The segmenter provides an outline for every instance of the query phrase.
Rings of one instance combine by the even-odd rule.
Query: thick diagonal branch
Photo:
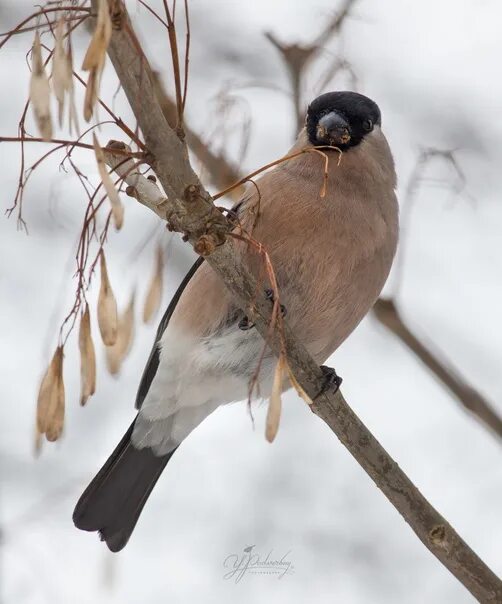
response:
[[[113,32],[109,53],[123,88],[128,98],[144,136],[146,145],[152,156],[152,164],[169,200],[154,208],[159,216],[170,221],[175,220],[174,227],[186,233],[191,243],[196,244],[204,232],[212,234],[212,220],[216,225],[216,238],[225,236],[225,222],[221,214],[212,204],[210,197],[198,181],[190,165],[185,147],[165,119],[154,91],[154,79],[149,65],[142,52],[123,5],[114,0],[114,8],[120,7],[120,27]],[[324,420],[410,525],[417,535],[434,555],[455,575],[476,598],[483,602],[502,602],[502,583],[423,496],[349,407],[341,393],[321,395],[312,406],[312,410]],[[266,339],[271,315],[269,302],[264,295],[256,297],[256,284],[249,271],[239,262],[231,241],[227,241],[207,256],[207,260],[245,312],[252,306],[257,329]],[[286,324],[284,336],[288,361],[297,379],[310,397],[314,398],[319,391],[324,374]],[[275,334],[270,340],[271,348],[278,354],[280,350],[279,334]]]

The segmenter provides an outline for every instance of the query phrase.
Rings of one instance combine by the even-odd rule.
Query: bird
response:
[[[320,366],[341,345],[370,310],[386,282],[397,247],[399,226],[394,159],[382,128],[381,112],[375,101],[351,90],[322,93],[308,105],[305,124],[285,160],[266,172],[246,189],[233,211],[243,232],[248,232],[268,250],[288,325]],[[265,342],[207,262],[200,257],[188,272],[162,318],[136,397],[137,415],[117,447],[79,499],[72,518],[78,529],[98,532],[110,550],[116,553],[127,544],[149,495],[173,454],[190,433],[219,406],[247,398],[249,385]],[[265,352],[257,380],[262,397],[271,391],[276,361],[272,351]],[[239,241],[235,248],[257,278],[264,282],[262,260],[249,246]]]

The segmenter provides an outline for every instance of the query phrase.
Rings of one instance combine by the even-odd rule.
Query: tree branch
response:
[[[157,206],[156,213],[170,222],[172,228],[185,232],[196,250],[202,234],[210,235],[214,242],[224,240],[229,231],[229,224],[214,206],[191,168],[185,146],[169,126],[163,115],[154,88],[154,76],[135,35],[123,4],[114,0],[115,13],[120,10],[120,27],[114,30],[108,51],[122,86],[127,96],[145,138],[146,145],[152,156],[152,165],[169,199]],[[322,394],[312,403],[311,409],[324,420],[401,514],[426,546],[464,585],[481,602],[502,602],[502,583],[422,495],[354,413],[339,392]],[[270,304],[263,294],[255,295],[260,291],[249,271],[238,260],[233,243],[230,239],[215,249],[206,259],[246,313],[253,307],[253,318],[260,333],[270,344],[276,355],[281,351],[280,335],[276,332],[269,338]],[[315,398],[323,382],[323,373],[285,323],[283,335],[289,364],[300,384],[311,398]]]
[[[400,339],[451,392],[466,410],[472,414],[499,437],[502,437],[502,419],[493,408],[478,391],[465,382],[463,378],[439,360],[410,330],[403,321],[393,300],[380,298],[373,307],[375,317]]]

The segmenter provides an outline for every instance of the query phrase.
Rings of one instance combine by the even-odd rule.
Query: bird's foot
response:
[[[337,374],[334,368],[327,366],[323,365],[320,367],[324,375],[324,382],[319,392],[315,398],[317,398],[329,390],[332,390],[332,393],[335,394],[341,386],[343,379],[339,376]]]
[[[273,305],[275,301],[274,292],[272,289],[266,289],[265,291],[265,295],[268,300],[270,300]],[[287,311],[286,307],[282,304],[280,304],[280,310],[283,317],[287,315]]]
[[[246,331],[254,327],[255,323],[249,320],[249,319],[246,315],[239,321],[238,326],[240,330]],[[266,297],[273,305],[275,300],[274,293],[272,289],[265,289],[265,295]],[[282,303],[280,306],[281,315],[284,317],[287,313],[286,307]]]
[[[255,325],[255,323],[250,321],[248,317],[246,315],[239,321],[238,326],[240,330],[246,331],[253,328]]]

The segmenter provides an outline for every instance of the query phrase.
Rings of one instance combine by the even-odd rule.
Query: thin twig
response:
[[[21,30],[25,24],[34,19],[39,18],[49,13],[56,12],[67,11],[91,13],[91,9],[87,7],[71,6],[63,6],[65,7],[47,8],[43,8],[38,12],[31,15],[18,24],[18,25],[8,32],[0,34],[0,38],[1,37],[5,36],[5,39],[0,42],[0,49],[7,43],[12,36],[22,32]]]
[[[309,147],[285,156],[264,165],[243,177],[233,184],[224,190],[219,192],[213,196],[213,202],[231,192],[235,188],[240,186],[251,180],[254,177],[270,168],[290,160],[298,157],[307,153],[320,153],[324,160],[323,184],[320,193],[320,197],[324,197],[326,193],[327,171],[329,159],[326,153],[322,153],[322,150],[333,150],[339,152],[338,164],[339,166],[342,155],[342,151],[338,147],[327,145],[323,145],[321,146]]]
[[[185,21],[186,29],[186,40],[185,44],[184,65],[184,80],[182,102],[182,113],[184,114],[186,100],[187,96],[188,82],[189,62],[190,42],[190,23],[188,5],[188,0],[184,0]]]
[[[15,142],[19,143],[32,142],[55,144],[66,146],[77,147],[92,150],[94,149],[93,145],[74,140],[58,139],[51,139],[47,140],[39,137],[22,136],[12,137],[8,137],[0,136],[0,143],[5,142]],[[146,155],[142,152],[125,151],[117,150],[117,153],[125,156],[138,158],[142,158]]]
[[[183,134],[183,100],[181,82],[178,48],[176,30],[175,24],[170,12],[167,0],[163,0],[168,26],[168,31],[172,62],[173,66],[173,73],[175,85],[175,92],[177,112],[177,123],[176,128],[179,134]]]

